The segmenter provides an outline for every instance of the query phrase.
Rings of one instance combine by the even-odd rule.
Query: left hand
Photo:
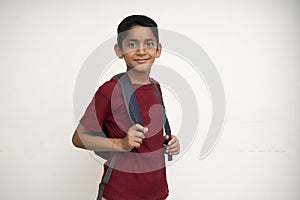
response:
[[[171,139],[168,143],[168,146],[166,148],[166,153],[170,155],[176,155],[180,153],[180,146],[179,141],[175,135],[171,135]],[[169,138],[169,136],[167,135],[163,137],[165,138],[163,139],[168,140]]]

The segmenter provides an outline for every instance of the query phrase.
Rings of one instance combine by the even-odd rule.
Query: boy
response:
[[[161,91],[158,83],[149,77],[151,67],[156,58],[160,57],[162,47],[159,41],[157,26],[155,22],[150,18],[142,15],[132,15],[124,19],[118,26],[118,34],[117,43],[114,48],[117,56],[121,59],[124,59],[127,67],[127,74],[131,81],[134,89],[144,126],[137,124],[132,125],[129,119],[122,97],[122,92],[117,80],[114,78],[100,86],[93,99],[83,116],[73,136],[72,141],[75,146],[81,148],[98,151],[110,151],[131,152],[129,156],[120,154],[117,160],[109,180],[104,189],[103,198],[110,200],[159,200],[166,199],[168,195],[168,187],[166,179],[166,171],[164,159],[164,150],[163,145],[164,141],[169,140],[168,136],[163,137],[163,121],[161,108],[158,106],[160,103],[154,88],[154,83],[158,87],[161,95]],[[176,136],[172,135],[165,152],[171,155],[179,154],[180,149],[179,141]],[[104,127],[110,138],[101,137],[97,135]],[[108,168],[106,163],[103,176],[106,174]]]

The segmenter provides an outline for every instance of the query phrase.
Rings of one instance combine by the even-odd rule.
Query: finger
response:
[[[180,147],[179,146],[177,147],[171,148],[166,151],[168,154],[174,155],[179,153],[180,151]]]
[[[134,124],[131,128],[132,130],[139,131],[144,133],[145,127],[139,124]]]
[[[180,147],[180,145],[178,141],[177,141],[172,144],[167,146],[167,150],[170,149],[172,149]]]
[[[128,135],[128,140],[131,141],[139,141],[145,139],[145,135],[143,133],[136,131],[130,131],[129,133],[128,131],[127,137]]]
[[[169,139],[169,135],[165,135],[164,137],[164,141],[167,141]]]
[[[137,137],[131,136],[128,141],[128,145],[133,148],[137,146],[137,145],[141,145],[143,142],[143,140],[142,139]]]
[[[133,139],[133,142],[141,144],[143,143],[143,139],[136,137]]]
[[[178,140],[176,139],[171,145],[167,146],[166,151],[168,153],[172,155],[178,154],[180,151],[180,145]]]
[[[180,148],[173,148],[175,149],[166,150],[166,153],[171,155],[175,155],[179,154],[180,150]]]
[[[143,139],[145,138],[145,136],[143,132],[137,131],[130,129],[129,130],[127,134],[128,136],[133,137],[137,137]]]
[[[134,137],[142,139],[146,138],[145,137],[144,133],[137,131],[133,131],[131,135]]]
[[[132,145],[134,148],[140,148],[141,144],[137,142],[133,142]]]
[[[143,133],[146,134],[144,133],[148,132],[148,128],[146,127],[144,127]]]
[[[174,148],[178,146],[179,146],[179,141],[177,140],[173,141],[170,141],[168,147],[170,148]]]
[[[168,143],[169,147],[170,146],[176,143],[176,141],[178,141],[176,136],[172,135],[171,138],[171,139]]]

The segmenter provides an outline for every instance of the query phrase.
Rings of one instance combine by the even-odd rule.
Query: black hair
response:
[[[156,22],[152,19],[144,15],[131,15],[122,20],[119,25],[117,29],[118,34],[117,39],[118,44],[121,49],[122,49],[122,42],[125,37],[126,37],[127,31],[131,29],[132,27],[136,25],[146,27],[150,27],[156,39],[158,45],[159,40],[158,31]]]

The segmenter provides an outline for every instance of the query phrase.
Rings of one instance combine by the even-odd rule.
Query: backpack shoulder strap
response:
[[[156,94],[160,102],[160,104],[162,107],[162,111],[164,123],[165,131],[167,135],[171,135],[171,130],[167,116],[165,110],[163,103],[162,98],[160,94],[159,90],[156,84],[154,84],[154,89],[155,87]]]
[[[120,84],[122,91],[123,98],[126,109],[132,125],[137,123],[143,125],[142,119],[138,103],[131,81],[127,73],[123,73],[113,76],[118,80],[118,84]]]
[[[155,82],[154,86],[156,93],[157,96],[160,102],[160,104],[162,108],[162,112],[164,124],[165,133],[169,136],[169,138],[165,143],[166,146],[167,144],[171,139],[171,130],[170,126],[165,110],[162,99],[160,92],[156,83]],[[173,159],[172,155],[169,155],[168,153],[168,161],[172,161]]]

